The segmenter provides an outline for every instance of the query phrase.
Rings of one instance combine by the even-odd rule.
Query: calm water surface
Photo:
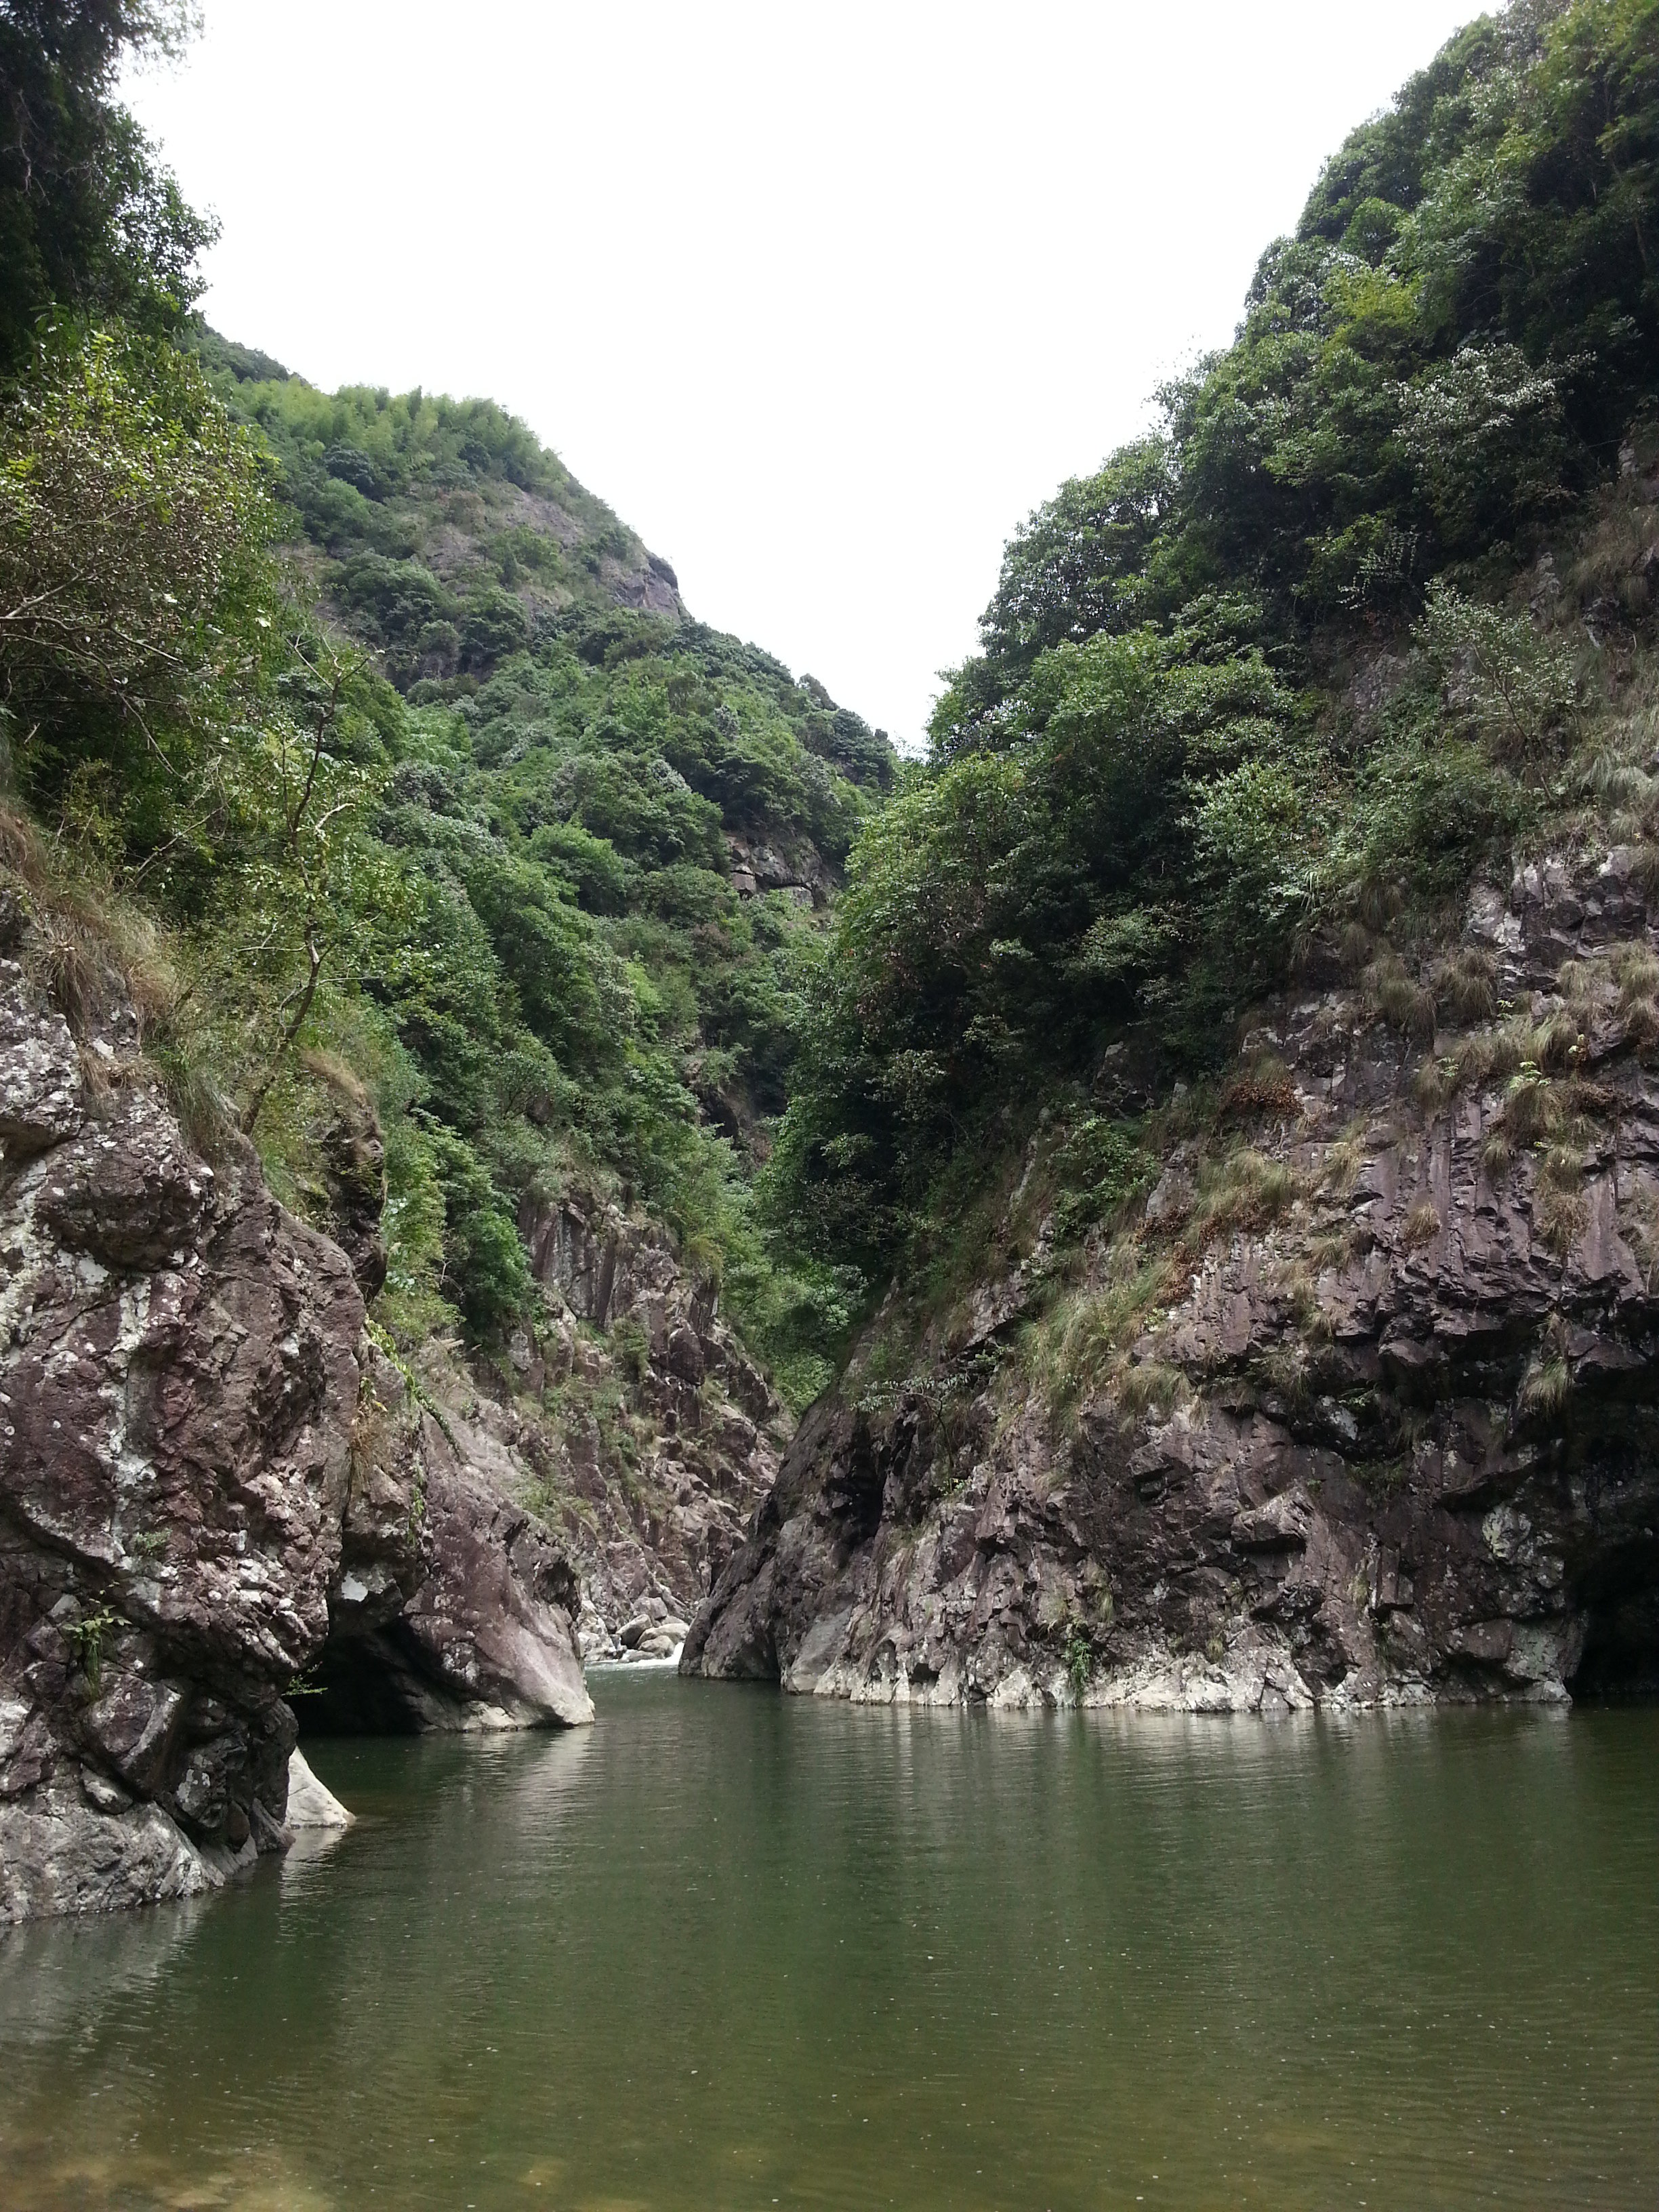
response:
[[[1659,2192],[1659,1714],[1465,1715],[1285,1724],[852,1711],[738,1687],[611,1674],[596,1680],[597,1728],[557,1739],[319,1744],[313,1763],[362,1818],[349,1836],[204,1904],[0,1938],[0,2206],[9,2208],[590,2208],[1378,2207],[1654,2205]]]

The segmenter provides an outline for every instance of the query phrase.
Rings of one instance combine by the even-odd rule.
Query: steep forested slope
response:
[[[448,1226],[442,1281],[481,1340],[524,1313],[526,1285],[510,1223],[531,1188],[547,1200],[577,1179],[667,1220],[700,1266],[729,1278],[729,1298],[798,1402],[820,1384],[845,1294],[836,1273],[777,1273],[750,1218],[747,1177],[766,1154],[765,1121],[781,1111],[793,1047],[795,981],[850,840],[894,774],[886,738],[766,655],[686,617],[673,574],[516,422],[491,405],[355,390],[331,397],[204,331],[196,341],[228,407],[264,440],[277,463],[274,489],[304,531],[297,552],[325,623],[360,641],[404,702],[376,799],[373,835],[426,908],[424,959],[365,966],[366,1000],[394,1027],[415,1115],[403,1141],[409,1207],[393,1220],[414,1221],[422,1169],[437,1180]],[[501,1226],[493,1237],[456,1225],[478,1214],[475,1162],[488,1177]],[[422,1265],[413,1243],[392,1261],[399,1282]]]
[[[1109,1045],[1146,1057],[1162,1085],[1213,1065],[1254,994],[1279,981],[1314,927],[1393,906],[1388,936],[1403,950],[1480,866],[1585,796],[1584,762],[1608,750],[1645,765],[1646,665],[1634,657],[1652,606],[1644,524],[1627,494],[1651,467],[1659,378],[1659,277],[1652,237],[1659,172],[1659,15],[1650,0],[1525,0],[1470,26],[1327,167],[1295,233],[1263,255],[1234,345],[1168,386],[1160,428],[1040,507],[1010,545],[977,653],[956,672],[933,718],[933,763],[863,842],[787,1145],[799,1204],[822,1222],[824,1249],[893,1254],[927,1218],[937,1178],[1036,1113],[1041,1085],[1087,1085]]]
[[[852,836],[893,772],[886,740],[765,655],[685,618],[667,572],[499,410],[355,393],[332,402],[292,378],[204,383],[186,358],[106,333],[49,354],[11,416],[19,593],[53,532],[64,586],[105,629],[129,621],[125,590],[156,627],[142,667],[64,666],[56,633],[20,641],[12,656],[12,770],[23,797],[115,885],[139,885],[191,978],[179,1038],[210,1121],[215,1088],[301,1205],[317,1184],[316,1101],[354,1070],[384,1127],[391,1188],[388,1324],[420,1332],[452,1304],[480,1345],[499,1340],[530,1309],[514,1217],[532,1185],[546,1198],[580,1176],[600,1198],[626,1189],[723,1269],[758,1340],[811,1383],[815,1297],[836,1301],[833,1279],[777,1279],[748,1217],[747,1174],[763,1155],[792,1050],[793,975]],[[82,496],[94,467],[162,479],[169,511],[144,517]],[[285,510],[310,532],[293,556],[282,541]],[[205,337],[210,361],[244,358]]]
[[[1263,255],[1234,344],[1168,387],[1158,428],[1040,507],[1010,545],[977,653],[956,672],[933,721],[933,757],[854,848],[775,1170],[817,1246],[895,1284],[840,1388],[798,1439],[760,1533],[697,1631],[711,1671],[767,1671],[851,1695],[1132,1694],[1189,1701],[1526,1692],[1659,1672],[1654,1590],[1655,1121],[1659,646],[1659,6],[1652,0],[1520,0],[1470,26],[1327,167],[1295,233]]]
[[[121,53],[188,29],[187,11],[118,0],[61,0],[0,25],[27,94],[0,184],[12,277],[0,422],[0,738],[5,744],[8,876],[47,990],[85,1036],[118,1000],[136,1009],[148,1069],[209,1161],[253,1146],[276,1194],[351,1253],[383,1356],[422,1364],[421,1389],[493,1407],[512,1480],[637,1595],[663,1557],[674,1611],[684,1611],[798,1407],[824,1383],[860,1282],[854,1268],[797,1255],[755,1189],[786,1097],[803,996],[845,851],[895,774],[886,738],[764,653],[689,617],[672,571],[516,421],[488,403],[353,390],[330,396],[191,319],[194,255],[207,233],[111,95]]]

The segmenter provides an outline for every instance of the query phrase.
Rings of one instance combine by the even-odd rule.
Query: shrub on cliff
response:
[[[855,847],[830,953],[816,969],[805,1043],[771,1176],[770,1204],[830,1249],[886,1267],[961,1159],[1005,1152],[1048,1092],[1102,1074],[1107,1047],[1130,1040],[1150,1080],[1200,1071],[1231,1048],[1236,1015],[1285,973],[1297,941],[1364,890],[1384,907],[1442,901],[1567,797],[1560,770],[1587,713],[1574,647],[1548,630],[1551,603],[1508,604],[1517,574],[1608,479],[1629,425],[1659,404],[1659,0],[1522,0],[1468,27],[1328,165],[1296,232],[1263,255],[1234,344],[1165,388],[1159,428],[1056,494],[1011,542],[975,654],[951,675],[933,716],[932,757]],[[1366,704],[1349,687],[1364,664],[1396,672]]]
[[[134,50],[175,48],[191,27],[192,11],[185,0],[7,0],[0,12],[0,378],[24,368],[53,312],[121,318],[151,336],[175,329],[199,290],[193,264],[214,228],[190,210],[132,118],[112,98],[119,67]]]

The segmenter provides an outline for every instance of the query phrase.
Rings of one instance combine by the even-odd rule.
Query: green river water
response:
[[[1633,2206],[1659,2203],[1659,1712],[1463,1713],[1273,1723],[860,1711],[655,1674],[598,1676],[596,1728],[557,1738],[319,1743],[315,1767],[361,1816],[353,1831],[204,1903],[0,1938],[0,2207],[53,2208],[930,2208]]]

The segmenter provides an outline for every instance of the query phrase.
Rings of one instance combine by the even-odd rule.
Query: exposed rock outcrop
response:
[[[301,1752],[296,1748],[289,1758],[286,1824],[290,1830],[342,1831],[354,1824],[354,1816],[313,1773]]]
[[[546,1328],[514,1344],[512,1355],[525,1387],[502,1403],[477,1402],[467,1410],[477,1424],[489,1425],[556,1525],[581,1573],[581,1642],[589,1656],[666,1656],[680,1639],[670,1633],[701,1605],[739,1544],[757,1506],[771,1487],[792,1424],[766,1379],[720,1314],[718,1290],[687,1267],[662,1229],[611,1206],[567,1200],[544,1206],[527,1202],[519,1224],[550,1306]],[[626,1432],[605,1433],[625,1402]]]
[[[795,903],[809,908],[826,902],[835,891],[836,876],[813,845],[805,838],[778,834],[771,839],[757,834],[741,835],[728,831],[726,836],[732,885],[741,898],[775,891],[786,892]]]
[[[203,1890],[281,1843],[295,1723],[287,1696],[355,1613],[349,1592],[379,1574],[380,1626],[426,1698],[422,1718],[464,1713],[495,1724],[590,1718],[568,1609],[576,1595],[568,1565],[528,1515],[494,1492],[460,1432],[393,1420],[382,1456],[355,1447],[364,1364],[394,1401],[404,1384],[368,1346],[361,1290],[345,1254],[274,1201],[246,1146],[210,1166],[192,1151],[143,1059],[130,1010],[77,1040],[16,961],[0,963],[0,1923],[40,1912],[88,1911]]]
[[[585,1723],[593,1717],[571,1629],[580,1593],[568,1558],[516,1498],[524,1471],[485,1429],[445,1408],[380,1349],[369,1347],[337,1573],[330,1592],[330,1634],[318,1661],[308,1723],[355,1731],[467,1730]]]
[[[1023,1323],[1057,1311],[1052,1222],[1042,1224],[1012,1273],[981,1285],[938,1325],[898,1384],[879,1381],[871,1357],[888,1326],[880,1321],[839,1388],[805,1419],[753,1531],[694,1626],[682,1665],[706,1674],[777,1676],[791,1689],[865,1699],[1121,1702],[1212,1711],[1494,1698],[1541,1699],[1659,1683],[1659,1083],[1654,921],[1629,854],[1545,863],[1472,897],[1462,943],[1412,973],[1389,961],[1349,981],[1333,957],[1254,1030],[1206,1128],[1173,1140],[1144,1203],[1084,1249],[1070,1309],[1103,1339],[1131,1313],[1119,1352],[1069,1414],[1018,1339]]]

